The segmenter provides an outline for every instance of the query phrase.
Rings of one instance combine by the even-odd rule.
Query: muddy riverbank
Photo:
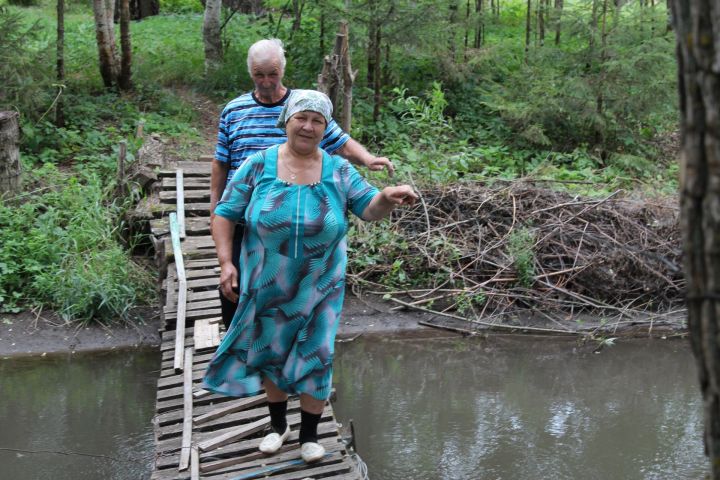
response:
[[[157,308],[146,307],[139,314],[143,321],[132,326],[121,326],[105,327],[97,325],[81,327],[74,323],[65,323],[58,315],[43,312],[38,315],[32,312],[24,312],[17,314],[0,314],[0,358],[57,354],[72,354],[78,352],[103,351],[142,348],[154,348],[160,345],[160,314]],[[359,298],[350,294],[346,299],[343,315],[338,332],[339,341],[344,342],[368,334],[377,335],[416,332],[420,334],[442,335],[450,333],[422,326],[419,322],[430,320],[432,315],[420,312],[390,312],[388,303],[368,297]]]

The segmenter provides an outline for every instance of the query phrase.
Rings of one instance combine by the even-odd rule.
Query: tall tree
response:
[[[93,0],[93,7],[96,35],[96,39],[98,48],[100,72],[105,87],[110,88],[115,85],[119,72],[118,60],[117,59],[113,20],[114,12],[114,0]]]
[[[555,0],[554,11],[555,35],[555,45],[560,45],[561,29],[561,21],[563,6],[563,0]]]
[[[65,80],[64,51],[64,0],[57,0],[57,26],[56,49],[56,77],[60,90],[56,105],[55,116],[55,122],[56,126],[61,127],[65,126],[63,93]]]
[[[130,34],[130,15],[129,0],[120,0],[120,21],[121,43],[121,52],[122,52],[120,73],[119,75],[118,84],[121,90],[130,90],[132,86],[131,77],[132,53]]]
[[[532,4],[532,0],[527,0],[526,19],[525,39],[524,60],[527,65],[529,58],[529,49],[531,33],[531,23],[532,13],[531,8]]]
[[[483,8],[484,0],[476,0],[476,11],[477,21],[475,33],[474,48],[480,48],[484,41],[484,12]]]
[[[704,437],[706,454],[710,457],[711,479],[720,480],[720,343],[717,338],[720,333],[720,205],[720,124],[717,117],[720,110],[720,76],[716,64],[720,49],[720,20],[717,3],[704,0],[671,0],[673,27],[676,33],[681,142],[680,157],[680,218],[683,241],[685,276],[687,283],[688,324],[691,344],[697,366],[703,400],[705,427]]]
[[[220,21],[221,13],[222,0],[206,0],[204,13],[203,30],[203,38],[205,58],[205,73],[207,74],[218,69],[222,63],[223,55],[221,36],[221,25]]]
[[[545,33],[545,4],[544,0],[538,0],[538,4],[536,9],[537,23],[537,33],[540,47],[544,45]]]

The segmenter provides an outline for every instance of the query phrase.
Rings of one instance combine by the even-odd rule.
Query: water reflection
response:
[[[16,480],[64,479],[83,480],[135,480],[149,478],[153,459],[153,435],[151,419],[154,413],[155,392],[159,360],[157,352],[124,352],[103,355],[93,354],[37,359],[0,360],[0,448],[26,451],[71,452],[91,455],[69,455],[54,453],[29,453],[0,449],[0,478]]]
[[[487,340],[466,339],[409,341],[368,340],[339,345],[335,363],[336,409],[340,422],[355,419],[358,450],[369,467],[371,478],[382,480],[405,479],[702,479],[707,469],[701,440],[702,424],[701,403],[692,356],[685,341],[624,341],[595,355],[590,348],[555,339],[493,337]]]

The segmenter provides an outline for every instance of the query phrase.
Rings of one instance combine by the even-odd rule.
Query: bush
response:
[[[24,305],[43,305],[57,310],[64,318],[88,322],[93,319],[106,323],[130,319],[130,309],[139,303],[149,300],[148,295],[153,291],[149,274],[134,263],[118,243],[118,233],[122,209],[116,204],[107,202],[107,195],[97,175],[87,174],[83,182],[77,177],[60,173],[52,164],[46,164],[31,177],[43,186],[39,191],[26,193],[11,201],[0,201],[0,310],[5,311],[17,311]]]

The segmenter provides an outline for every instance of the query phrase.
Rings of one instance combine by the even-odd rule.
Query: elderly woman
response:
[[[204,388],[217,393],[239,397],[257,394],[264,388],[268,399],[272,431],[261,442],[259,448],[264,453],[275,453],[289,436],[290,430],[286,420],[288,394],[299,394],[301,407],[300,441],[302,458],[309,463],[324,457],[324,448],[317,443],[317,426],[331,390],[334,342],[343,303],[345,285],[347,212],[351,211],[364,220],[384,219],[397,205],[413,204],[418,197],[408,185],[387,187],[380,191],[365,181],[345,159],[329,155],[319,148],[327,123],[331,120],[332,104],[326,95],[312,90],[294,90],[278,120],[278,126],[286,129],[287,142],[251,156],[234,175],[215,211],[213,230],[221,271],[220,289],[233,300],[233,287],[239,286],[238,307],[229,330],[210,363],[204,379]],[[234,223],[243,220],[246,224],[240,258],[240,279],[230,256]]]

